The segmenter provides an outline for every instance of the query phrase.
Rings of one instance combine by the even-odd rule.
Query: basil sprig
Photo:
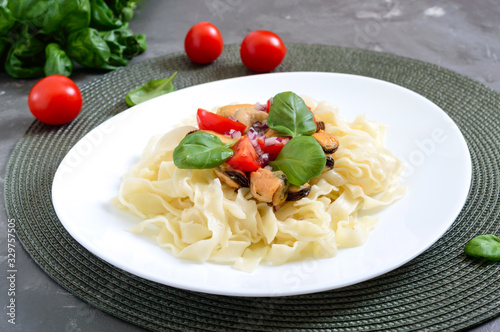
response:
[[[494,261],[500,261],[500,238],[490,234],[476,236],[468,242],[464,249],[465,253],[470,256],[476,257],[483,258]]]
[[[314,119],[314,115],[308,108],[302,98],[292,92],[282,92],[273,97],[273,102],[270,108],[267,121],[267,125],[283,136],[288,136],[295,137],[303,135],[312,135],[317,129]]]
[[[161,79],[157,80],[152,80],[148,82],[144,85],[137,88],[129,92],[126,96],[126,101],[129,106],[133,106],[153,98],[172,92],[175,89],[172,82],[177,73],[176,71],[173,75],[168,78]]]
[[[284,146],[277,157],[276,160],[269,163],[272,166],[282,171],[287,177],[291,184],[301,186],[313,178],[319,176],[324,168],[326,163],[326,156],[316,139],[310,136],[299,136],[293,138],[287,143]]]
[[[219,166],[220,165],[235,153],[229,147],[234,143],[223,143],[218,136],[203,132],[195,132],[183,138],[179,144],[174,150],[173,157],[174,164],[179,168],[184,169],[207,169]]]

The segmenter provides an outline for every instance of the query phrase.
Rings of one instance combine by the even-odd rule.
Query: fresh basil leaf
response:
[[[120,18],[123,22],[128,22],[133,16],[133,12],[136,7],[136,4],[137,0],[105,0],[108,5],[114,12],[116,16]]]
[[[208,133],[200,132],[196,132],[185,136],[174,150],[173,155],[174,164],[179,168],[186,169],[207,169],[219,166],[234,154],[233,150],[228,147],[233,143],[226,144],[221,141],[219,137]]]
[[[5,71],[11,76],[15,78],[30,78],[43,76],[43,68],[45,61],[45,45],[39,40],[27,32],[29,26],[25,25],[22,29],[23,30],[17,42],[11,46],[5,61]]]
[[[311,136],[298,136],[293,138],[287,143],[284,146],[275,160],[268,163],[272,166],[282,171],[287,177],[291,184],[300,186],[306,183],[313,178],[319,176],[325,167],[326,161],[326,156],[316,139]]]
[[[97,29],[106,30],[114,29],[118,28],[122,26],[122,21],[116,17],[114,13],[105,2],[104,0],[90,0],[91,12],[91,21],[90,26]]]
[[[32,0],[8,0],[8,7],[15,19],[28,23],[36,27],[41,28],[43,25],[44,20],[49,8],[53,3],[48,1]]]
[[[71,59],[67,55],[65,51],[61,49],[59,45],[55,43],[49,43],[45,49],[46,61],[44,67],[44,72],[46,76],[58,74],[70,77],[73,69],[73,63]]]
[[[294,137],[302,135],[310,135],[316,131],[316,126],[313,113],[309,110],[302,98],[292,92],[282,92],[273,97],[273,102],[270,108],[267,121],[267,125],[283,136],[289,136]]]
[[[47,12],[44,16],[43,27],[43,32],[47,34],[69,33],[89,26],[91,14],[91,9],[89,0],[58,0],[56,1],[46,1],[48,4]]]
[[[152,80],[144,85],[137,88],[129,92],[126,96],[126,101],[129,106],[133,106],[148,100],[162,95],[173,91],[174,87],[172,82],[177,73],[176,71],[173,75],[168,78],[156,80]]]
[[[126,23],[118,29],[98,32],[104,41],[105,40],[111,51],[111,55],[106,69],[115,69],[121,66],[128,64],[129,60],[135,56],[145,51],[147,46],[146,44],[145,35],[138,34],[134,35],[128,27],[128,23]]]
[[[476,257],[483,258],[494,261],[500,261],[500,238],[490,234],[476,236],[468,242],[464,249],[465,253],[470,256]]]
[[[7,2],[6,0],[2,0],[1,2],[0,0],[0,35],[6,35],[9,31],[14,25],[16,21],[11,12],[9,8],[7,8]]]
[[[109,47],[105,41],[101,37],[96,29],[90,28],[84,28],[71,33],[68,38],[67,53],[72,59],[84,66],[94,68],[102,68],[107,64],[111,54]]]

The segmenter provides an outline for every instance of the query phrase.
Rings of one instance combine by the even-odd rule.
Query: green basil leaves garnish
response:
[[[173,157],[174,164],[179,168],[184,169],[207,169],[217,167],[223,163],[234,154],[233,150],[229,148],[233,143],[223,143],[218,136],[203,132],[195,132],[183,138],[179,144],[174,150]]]
[[[46,61],[44,67],[44,74],[47,76],[51,75],[58,74],[66,76],[70,76],[72,72],[73,68],[73,62],[66,53],[57,43],[50,43],[45,47]]]
[[[126,101],[129,106],[133,106],[148,100],[168,93],[173,91],[174,87],[172,82],[177,73],[176,71],[173,75],[168,78],[156,80],[152,80],[144,85],[137,88],[129,92],[126,96]]]
[[[288,136],[295,137],[303,135],[312,135],[317,129],[314,119],[314,115],[308,108],[302,98],[292,92],[282,92],[273,97],[273,102],[270,108],[267,123],[268,126],[283,136]]]
[[[292,138],[288,143],[286,143],[277,157],[276,160],[269,163],[272,166],[282,171],[287,177],[290,183],[296,185],[303,185],[311,179],[320,175],[326,164],[326,156],[316,139],[310,136],[300,136]]]
[[[500,261],[500,238],[490,234],[476,236],[468,242],[464,249],[465,253],[470,256],[476,257],[483,258],[494,261]]]

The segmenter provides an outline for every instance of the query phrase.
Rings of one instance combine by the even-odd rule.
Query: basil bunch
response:
[[[313,114],[307,107],[302,98],[292,92],[282,92],[273,97],[273,102],[270,108],[267,125],[283,136],[291,136],[292,138],[282,149],[275,161],[268,163],[272,166],[282,171],[287,177],[290,183],[296,185],[302,185],[321,174],[326,164],[326,156],[318,142],[314,138],[309,136],[314,133],[317,129]]]
[[[500,261],[500,238],[497,237],[491,234],[484,235],[480,235],[475,237],[467,243],[464,249],[465,253],[470,256],[476,257],[483,258],[494,261]]]
[[[30,78],[58,74],[69,76],[73,69],[73,61],[87,67],[111,70],[126,65],[135,56],[143,52],[146,48],[145,35],[133,35],[127,23],[132,17],[136,4],[135,0],[0,0],[0,58],[8,75],[17,78]]]

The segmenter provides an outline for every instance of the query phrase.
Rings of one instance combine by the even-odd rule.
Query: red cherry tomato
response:
[[[199,108],[197,112],[197,122],[200,130],[208,130],[223,134],[229,133],[233,129],[242,132],[246,129],[246,125],[240,122],[238,122],[212,112]]]
[[[212,24],[208,22],[201,22],[194,25],[188,32],[185,38],[185,43],[184,43],[186,54],[194,63],[205,64],[212,62],[218,58],[222,52],[223,48],[223,39],[221,34],[217,28]]]
[[[225,162],[235,169],[237,169],[245,172],[252,171],[256,170],[262,166],[257,153],[250,140],[248,136],[244,135],[232,148],[235,154]]]
[[[37,82],[30,91],[28,98],[28,105],[31,112],[39,121],[51,125],[60,125],[72,121],[79,114],[82,107],[82,97],[79,89],[75,83],[67,77],[62,75],[52,75],[44,78]]]
[[[280,37],[271,31],[259,30],[249,33],[244,39],[240,48],[240,56],[245,66],[251,70],[258,72],[267,72],[272,70],[278,66],[283,60],[286,54],[287,50],[283,42]]]

